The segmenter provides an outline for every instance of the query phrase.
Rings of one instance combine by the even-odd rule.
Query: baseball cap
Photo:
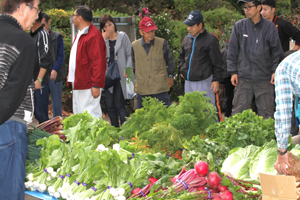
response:
[[[185,24],[189,26],[195,26],[193,25],[200,23],[201,21],[202,23],[204,18],[201,12],[197,10],[193,10],[195,11],[190,12],[187,19],[183,22]]]
[[[261,3],[261,0],[238,0],[237,4],[238,3],[239,4],[244,3],[257,2]]]
[[[146,32],[149,32],[153,30],[158,30],[158,29],[155,25],[152,19],[148,17],[144,17],[140,22],[139,24],[139,28]]]

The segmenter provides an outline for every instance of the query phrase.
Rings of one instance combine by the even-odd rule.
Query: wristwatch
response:
[[[278,149],[278,154],[283,155],[285,155],[287,153],[287,149],[284,151],[280,151],[282,150]]]
[[[37,78],[37,81],[41,83],[43,80],[42,78]]]

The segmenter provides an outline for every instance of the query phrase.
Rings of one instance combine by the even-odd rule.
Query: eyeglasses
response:
[[[32,8],[36,9],[37,13],[39,14],[41,11],[42,10],[38,8],[33,6],[34,5],[27,4],[26,5],[32,9]]]
[[[250,11],[249,10],[253,7],[255,7],[255,5],[249,6],[250,5],[246,6],[242,6],[242,9]]]
[[[73,16],[71,17],[77,16],[79,15],[74,14],[70,16]]]

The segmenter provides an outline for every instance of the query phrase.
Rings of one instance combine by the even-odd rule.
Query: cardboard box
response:
[[[260,173],[259,175],[260,177],[260,181],[262,193],[262,200],[295,200],[297,199],[296,186],[295,176],[276,175],[272,175]]]

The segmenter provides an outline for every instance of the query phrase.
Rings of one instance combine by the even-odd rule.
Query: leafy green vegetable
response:
[[[240,148],[236,151],[230,155],[226,159],[223,163],[222,167],[221,172],[225,173],[225,174],[237,179],[245,179],[250,178],[249,171],[249,167],[250,161],[255,152],[260,148],[254,145],[250,145],[244,148]]]
[[[164,104],[156,99],[148,97],[143,100],[143,108],[136,110],[121,127],[119,134],[127,139],[134,137],[139,139],[138,143],[145,146],[149,145],[150,148],[156,152],[166,150],[168,154],[174,153],[179,149],[183,147],[182,142],[183,138],[189,140],[194,136],[204,134],[207,127],[216,122],[217,119],[215,107],[209,102],[209,98],[205,97],[204,94],[198,91],[188,93],[180,97],[179,105],[173,104],[167,108],[166,108]]]
[[[255,153],[252,158],[250,162],[250,175],[251,179],[256,180],[260,179],[259,178],[259,173],[263,173],[276,174],[276,171],[274,167],[274,164],[276,161],[278,153],[277,152],[277,143],[275,140],[271,140],[273,141],[267,143],[258,150]]]
[[[232,149],[236,147],[245,147],[252,144],[256,146],[261,146],[275,138],[274,125],[274,120],[270,118],[265,120],[260,116],[258,116],[253,112],[249,109],[235,115],[231,117],[227,118],[222,122],[213,124],[208,128],[206,129],[207,137],[212,140],[218,142],[227,146]]]

